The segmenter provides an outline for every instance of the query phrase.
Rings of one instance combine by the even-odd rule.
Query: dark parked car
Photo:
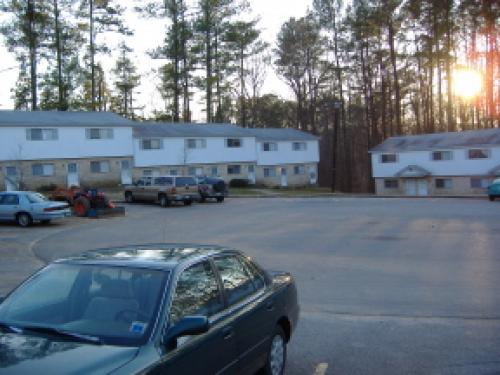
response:
[[[29,374],[33,373],[60,374],[251,374],[261,369],[267,374],[278,375],[283,373],[286,357],[286,346],[297,324],[299,311],[295,284],[291,275],[283,272],[265,272],[251,259],[240,252],[211,246],[161,244],[132,246],[91,251],[78,256],[53,262],[34,275],[9,294],[0,305],[0,374]]]
[[[496,178],[488,188],[488,196],[490,201],[494,201],[496,198],[500,198],[500,178]]]
[[[219,202],[223,202],[225,197],[228,194],[227,185],[223,179],[214,177],[198,177],[198,182],[200,198],[200,202],[204,202],[206,199],[211,198],[215,199]]]

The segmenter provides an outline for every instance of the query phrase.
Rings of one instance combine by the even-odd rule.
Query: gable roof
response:
[[[288,128],[246,128],[252,135],[256,137],[258,141],[301,141],[318,140],[318,137],[311,134],[296,129]]]
[[[457,148],[487,146],[500,146],[500,128],[471,131],[428,134],[410,136],[390,137],[380,144],[371,149],[370,152],[395,152],[410,151],[443,150]]]
[[[111,112],[60,111],[27,111],[5,110],[0,110],[0,127],[23,127],[27,126],[32,127],[119,127],[128,127],[133,126],[134,122]]]

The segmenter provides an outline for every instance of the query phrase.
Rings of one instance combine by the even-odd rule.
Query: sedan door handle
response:
[[[268,301],[266,304],[266,308],[269,312],[270,311],[274,310],[274,301]]]
[[[226,340],[232,337],[234,332],[233,331],[232,327],[227,327],[223,329],[222,330],[223,339]]]

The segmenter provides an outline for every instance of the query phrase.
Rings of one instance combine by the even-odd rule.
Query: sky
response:
[[[134,31],[134,35],[125,39],[128,45],[134,49],[134,60],[142,77],[141,85],[138,89],[137,104],[146,107],[146,115],[153,109],[162,109],[162,100],[155,87],[156,81],[152,69],[157,67],[166,61],[154,61],[146,55],[146,52],[160,45],[164,37],[165,27],[165,21],[146,19],[141,18],[138,14],[129,9],[126,15],[126,21]],[[274,47],[277,35],[282,24],[291,17],[301,17],[305,15],[307,8],[311,6],[311,0],[248,0],[253,13],[243,16],[248,17],[258,16],[260,20],[259,27],[262,33],[262,38]],[[13,103],[10,90],[14,87],[18,72],[17,65],[13,54],[9,53],[5,47],[4,40],[0,36],[0,109],[13,109]],[[262,93],[272,93],[285,97],[290,97],[291,93],[287,86],[278,78],[271,67],[269,67]],[[108,78],[117,56],[117,51],[113,51],[110,56],[99,56],[97,60],[103,63]],[[109,45],[116,46],[124,38],[111,34],[105,34],[102,39]],[[204,116],[201,112],[201,105],[194,103],[194,120],[202,121]],[[123,0],[121,4],[130,8],[134,5],[134,0]]]

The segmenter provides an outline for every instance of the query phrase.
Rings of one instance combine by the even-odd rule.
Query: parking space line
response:
[[[325,375],[328,368],[328,364],[326,363],[321,363],[317,365],[313,374],[314,375]]]

